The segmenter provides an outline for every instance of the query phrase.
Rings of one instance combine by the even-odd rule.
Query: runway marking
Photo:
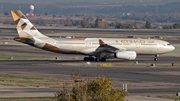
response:
[[[112,65],[112,63],[103,63],[101,64],[100,65],[100,66],[105,67],[111,67]]]

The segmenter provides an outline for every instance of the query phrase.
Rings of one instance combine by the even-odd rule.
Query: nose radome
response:
[[[172,51],[176,49],[174,48],[176,47],[172,46]]]
[[[176,48],[175,47],[171,45],[170,50],[171,51],[172,51]]]

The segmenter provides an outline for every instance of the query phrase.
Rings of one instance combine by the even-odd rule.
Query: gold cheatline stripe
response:
[[[59,52],[60,50],[60,49],[56,47],[46,43],[42,49],[49,50],[47,51]]]

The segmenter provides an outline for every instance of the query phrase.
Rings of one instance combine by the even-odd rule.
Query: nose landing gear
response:
[[[159,56],[159,55],[156,54],[154,60],[155,61],[157,61]]]
[[[158,59],[159,58],[154,58],[154,61],[157,61]]]

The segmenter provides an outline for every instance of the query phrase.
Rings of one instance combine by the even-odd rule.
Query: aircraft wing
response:
[[[104,43],[100,38],[99,40],[99,44],[100,46],[96,49],[95,53],[105,52],[110,53],[114,53],[118,50],[123,51],[127,50],[123,48],[121,49],[115,47]]]

